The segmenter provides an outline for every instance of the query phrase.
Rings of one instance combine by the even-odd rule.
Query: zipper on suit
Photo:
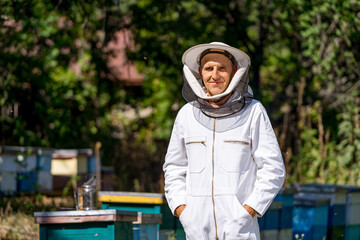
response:
[[[214,164],[214,155],[215,137],[215,128],[216,118],[214,118],[213,136],[212,153],[212,196],[213,210],[214,220],[215,226],[216,240],[218,240],[217,225],[215,209],[214,189],[214,171],[215,173]]]
[[[237,140],[226,140],[223,142],[231,143],[235,143],[240,144],[249,145],[249,142]]]
[[[194,141],[190,142],[187,142],[186,145],[198,143],[205,145],[205,141]]]

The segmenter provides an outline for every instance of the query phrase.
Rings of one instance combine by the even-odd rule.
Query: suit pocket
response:
[[[224,239],[255,239],[251,236],[254,235],[254,220],[253,218],[246,210],[238,200],[235,196],[233,197],[231,218],[226,222],[224,230],[224,235],[225,235]]]
[[[206,147],[206,137],[189,137],[185,139],[186,149],[187,158],[188,158],[189,169],[191,173],[198,173],[203,171],[205,167],[206,159],[206,152],[207,154]]]
[[[185,217],[186,220],[186,215],[189,209],[189,205],[187,204],[185,208],[181,214],[179,218],[180,222],[183,222]]]
[[[251,162],[251,158],[250,139],[246,138],[240,138],[233,136],[226,136],[223,141],[222,154],[222,159],[221,164],[222,168],[228,172],[243,172],[249,169]]]

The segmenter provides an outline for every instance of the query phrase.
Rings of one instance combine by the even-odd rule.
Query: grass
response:
[[[39,225],[34,223],[34,212],[51,211],[60,210],[63,208],[74,208],[74,202],[73,197],[68,196],[60,197],[51,197],[42,195],[29,196],[9,197],[10,198],[0,197],[0,240],[11,239],[39,239]]]
[[[24,213],[5,210],[0,212],[0,239],[39,239],[39,230],[38,232],[39,226],[34,223],[34,219],[33,216]]]

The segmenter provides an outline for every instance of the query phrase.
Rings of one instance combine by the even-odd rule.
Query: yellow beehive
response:
[[[70,156],[66,157],[62,156],[61,158],[53,158],[51,164],[51,174],[54,175],[69,175],[74,176],[80,174],[86,173],[88,172],[88,168],[87,157],[83,156],[74,156],[70,157]]]

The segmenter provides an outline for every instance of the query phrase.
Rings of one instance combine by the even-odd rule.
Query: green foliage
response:
[[[17,164],[17,165],[23,168],[26,168],[28,166],[27,157],[31,154],[33,150],[30,147],[25,154],[23,153],[18,153],[16,158],[12,160]]]
[[[65,188],[63,189],[62,194],[63,196],[72,195],[71,193],[73,193],[76,189],[73,187],[76,186],[76,182],[82,178],[79,176],[72,176],[67,183]]]
[[[102,132],[111,131],[111,125],[106,119],[113,106],[119,102],[119,97],[116,92],[119,87],[105,77],[104,63],[107,56],[102,48],[110,40],[114,30],[114,23],[108,23],[112,19],[121,17],[120,9],[113,6],[107,10],[104,6],[110,3],[103,1],[90,3],[61,1],[59,2],[34,0],[30,1],[12,1],[6,0],[1,2],[1,28],[0,41],[1,45],[0,56],[0,85],[1,89],[0,104],[3,113],[1,117],[1,135],[0,140],[2,144],[47,146],[67,148],[72,147],[87,147],[103,137]],[[105,31],[104,26],[108,29],[109,33]]]
[[[359,92],[355,91],[346,98],[342,110],[337,114],[338,124],[338,131],[336,137],[330,140],[329,136],[325,136],[319,132],[323,123],[317,119],[318,113],[314,115],[311,114],[312,111],[308,111],[307,121],[311,123],[316,123],[313,125],[318,125],[318,128],[310,128],[305,126],[302,130],[300,137],[300,147],[298,156],[294,157],[293,169],[293,174],[290,178],[290,181],[301,182],[318,182],[340,184],[349,184],[356,185],[360,184],[360,130],[360,122],[359,117],[360,113],[359,104]]]
[[[360,71],[360,35],[359,22],[360,2],[349,0],[304,1],[300,0],[278,1],[212,1],[204,0],[162,1],[144,0],[120,1],[105,0],[97,1],[2,0],[0,6],[0,143],[10,145],[25,145],[48,146],[59,148],[76,148],[93,146],[96,141],[103,142],[104,162],[115,166],[120,179],[117,188],[129,190],[161,191],[161,167],[175,116],[178,110],[185,102],[181,96],[182,78],[181,54],[188,48],[196,44],[215,41],[222,41],[247,52],[251,58],[250,85],[254,90],[255,98],[261,100],[268,110],[283,151],[288,173],[288,181],[306,181],[359,183],[359,151],[358,102]],[[110,54],[107,45],[117,31],[124,28],[131,29],[134,47],[128,50],[128,56],[145,76],[142,87],[126,87],[108,78],[107,58]],[[151,177],[147,172],[155,172]]]
[[[145,132],[150,133],[154,138],[168,139],[175,112],[185,103],[181,96],[182,74],[181,54],[188,48],[196,44],[214,41],[222,41],[242,49],[249,53],[254,67],[251,72],[252,78],[251,85],[255,93],[259,93],[259,69],[264,60],[264,42],[271,41],[265,33],[276,30],[267,23],[276,5],[272,4],[264,4],[260,1],[227,1],[223,2],[215,1],[199,1],[187,0],[179,3],[168,1],[160,3],[155,1],[138,2],[130,5],[131,15],[131,23],[137,47],[129,56],[137,61],[140,70],[147,75],[144,84],[145,94],[141,100],[145,106],[154,106],[154,113],[148,120]]]
[[[346,181],[355,184],[360,184],[360,121],[360,110],[359,106],[360,100],[359,95],[359,91],[355,91],[348,97],[344,103],[344,108],[342,112],[338,114],[339,124],[339,129],[337,135],[340,140],[337,146],[337,150],[338,154],[336,159],[341,170],[342,169],[347,169]]]

